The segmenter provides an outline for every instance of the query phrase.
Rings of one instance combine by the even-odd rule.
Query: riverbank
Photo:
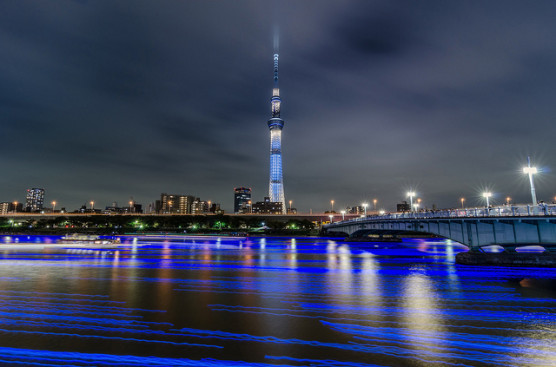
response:
[[[463,252],[456,255],[456,263],[463,265],[496,266],[536,267],[541,267],[556,268],[556,253],[542,252],[544,253],[518,253],[502,252],[496,253],[474,252]]]

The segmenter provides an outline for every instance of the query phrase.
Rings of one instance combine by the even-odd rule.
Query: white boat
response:
[[[119,238],[113,239],[102,239],[98,236],[91,235],[73,234],[72,235],[68,235],[61,238],[57,241],[58,243],[67,244],[87,245],[94,246],[115,246],[121,243]]]

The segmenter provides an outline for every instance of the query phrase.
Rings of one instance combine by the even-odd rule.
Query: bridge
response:
[[[502,246],[506,251],[513,252],[518,247],[536,245],[544,247],[547,251],[556,252],[556,205],[533,205],[505,206],[489,208],[456,209],[422,212],[415,212],[395,213],[378,216],[370,216],[341,221],[329,224],[323,227],[326,232],[340,232],[353,237],[365,237],[371,234],[412,232],[437,235],[463,244],[469,247],[471,251],[481,251],[481,247],[495,245]]]

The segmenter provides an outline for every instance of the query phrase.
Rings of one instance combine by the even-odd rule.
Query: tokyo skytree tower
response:
[[[279,93],[278,78],[278,54],[274,54],[274,86],[271,100],[272,116],[268,121],[268,125],[270,130],[270,173],[269,192],[270,202],[282,202],[282,212],[286,214],[285,198],[284,194],[282,168],[281,139],[281,133],[285,122],[280,117],[280,109],[281,101]]]

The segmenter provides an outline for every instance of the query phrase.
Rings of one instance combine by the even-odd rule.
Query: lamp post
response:
[[[93,212],[94,210],[94,201],[90,201],[91,209]]]
[[[486,205],[487,209],[488,209],[490,205],[489,204],[489,199],[492,195],[492,193],[490,192],[485,192],[484,191],[483,196],[486,200]]]
[[[538,171],[536,167],[531,167],[530,157],[528,157],[527,160],[527,166],[523,168],[523,172],[529,176],[530,186],[531,192],[532,204],[535,205],[537,204],[536,192],[535,190],[533,178],[533,174],[536,174]]]
[[[363,203],[362,205],[364,209],[364,215],[366,218],[367,214],[367,211],[368,203]]]
[[[509,205],[510,205],[511,199],[512,198],[508,196],[506,199],[506,204]]]
[[[130,215],[132,213],[133,201],[129,201],[129,211]]]
[[[460,200],[461,202],[462,209],[464,209],[464,206],[465,198],[462,197]]]
[[[210,214],[211,210],[211,202],[209,199],[208,204],[208,211]],[[251,201],[248,202],[251,203]]]
[[[18,203],[19,202],[15,201],[13,203],[14,208],[13,213],[15,214],[17,211],[17,207]]]
[[[410,211],[413,211],[413,197],[417,194],[413,191],[409,191],[407,194],[408,197],[409,195],[410,201]]]
[[[373,207],[375,212],[377,209],[376,205],[377,207],[377,199],[373,199]]]
[[[333,218],[334,216],[333,215],[329,215],[331,225],[333,222]]]
[[[292,200],[289,200],[289,209],[291,215],[292,213]]]
[[[52,201],[53,208],[52,213],[56,212],[55,211],[56,201]]]
[[[341,211],[342,217],[342,221],[346,220],[345,219],[345,215],[346,211],[344,210]]]
[[[330,201],[331,205],[331,212],[334,212],[334,208],[333,210],[334,204],[334,200],[332,200]]]

